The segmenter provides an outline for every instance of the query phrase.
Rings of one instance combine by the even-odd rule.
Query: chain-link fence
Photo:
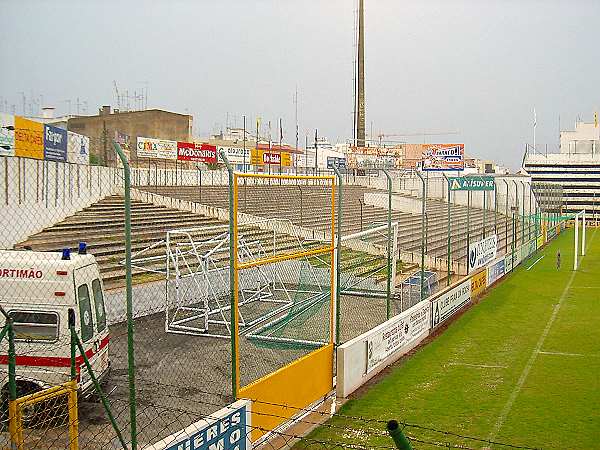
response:
[[[524,177],[494,178],[494,190],[482,192],[451,191],[447,178],[410,172],[324,172],[311,177],[238,177],[235,197],[231,197],[228,171],[153,166],[132,168],[129,178],[124,167],[110,167],[7,156],[0,159],[2,246],[0,253],[0,286],[4,311],[1,353],[3,444],[21,439],[25,448],[141,448],[152,445],[236,401],[236,384],[246,386],[333,342],[346,342],[424,299],[466,272],[469,244],[496,234],[500,254],[537,236],[541,216],[561,212],[560,193],[553,187],[533,186]],[[231,260],[234,242],[240,271],[237,288],[231,289]],[[236,201],[237,237],[232,241],[230,211]],[[232,308],[232,291],[238,292],[238,308]],[[9,418],[17,416],[20,409],[19,425],[9,426]],[[74,380],[77,384],[76,407],[72,394]],[[231,338],[237,325],[237,349]],[[322,253],[312,251],[333,244]],[[29,399],[17,407],[17,399]]]

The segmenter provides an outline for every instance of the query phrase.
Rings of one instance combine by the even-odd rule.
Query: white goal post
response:
[[[582,218],[582,224],[581,255],[585,257],[586,235],[586,216],[585,209],[575,214],[574,219],[574,263],[573,270],[578,270],[579,260],[579,219]]]

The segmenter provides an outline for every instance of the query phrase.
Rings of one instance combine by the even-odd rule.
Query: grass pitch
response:
[[[386,420],[393,419],[418,426],[407,426],[404,431],[412,440],[415,449],[461,446],[457,448],[509,448],[438,432],[433,429],[526,447],[561,449],[600,449],[600,234],[589,228],[586,255],[581,261],[579,271],[573,272],[573,229],[564,232],[543,250],[525,261],[477,304],[450,325],[446,331],[406,360],[395,365],[388,374],[344,405],[336,416],[308,437],[314,440],[358,445],[362,448],[393,448],[392,440],[383,433]],[[562,269],[556,269],[556,253],[561,249]],[[347,416],[368,418],[360,421]]]

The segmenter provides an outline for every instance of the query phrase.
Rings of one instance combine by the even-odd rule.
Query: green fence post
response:
[[[447,286],[451,285],[450,284],[451,262],[451,195],[450,180],[443,171],[442,174],[446,180],[447,184],[447,246]]]
[[[494,232],[497,236],[498,232],[497,227],[497,218],[498,214],[497,203],[497,189],[496,180],[494,180]]]
[[[505,184],[506,188],[506,192],[505,213],[505,254],[508,250],[508,212],[509,192],[509,188],[507,180],[503,179],[502,180]]]
[[[16,370],[16,356],[14,332],[13,319],[6,315],[8,339],[9,344],[8,353],[8,370],[9,390],[9,431],[11,442],[16,443],[16,434],[17,430],[13,427],[10,426],[11,423],[16,423],[16,420],[11,421],[10,414],[11,408],[10,404],[17,399]],[[13,414],[17,412],[12,408]]]
[[[424,293],[424,276],[425,254],[425,225],[426,203],[426,185],[424,177],[421,175],[419,171],[414,171],[421,180],[422,184],[422,202],[421,234],[421,263],[420,286],[420,299],[422,300],[425,298]]]
[[[485,239],[486,235],[486,219],[487,199],[487,191],[485,190],[481,192],[483,193],[483,239]]]
[[[466,248],[466,259],[467,275],[469,272],[469,258],[470,236],[470,219],[471,199],[471,190],[467,191],[467,225]]]
[[[9,319],[8,324],[8,332],[7,330],[9,344],[8,355],[8,367],[9,389],[9,399],[13,401],[17,399],[16,374],[16,356],[14,336],[14,328],[13,324],[12,319]]]
[[[132,280],[131,257],[131,196],[130,189],[131,185],[130,176],[130,168],[127,158],[124,153],[119,144],[113,141],[113,146],[123,165],[124,180],[125,210],[125,253],[126,275],[126,304],[128,347],[128,369],[129,391],[130,413],[131,441],[131,450],[137,450],[137,431],[136,408],[135,371],[134,344],[133,336],[134,332],[132,298]]]
[[[89,374],[95,389],[99,396],[107,414],[110,422],[124,450],[127,450],[127,445],[110,409],[108,402],[93,371],[82,344],[73,328],[72,336],[82,357],[88,373]],[[132,439],[132,450],[134,443]]]
[[[9,347],[8,350],[8,374],[9,396],[9,400],[13,401],[17,399],[16,380],[16,354],[14,338],[13,320],[2,306],[0,306],[0,312],[5,318],[6,323],[5,326],[0,334],[0,341],[7,335]]]
[[[515,214],[513,209],[512,216],[512,243],[511,247],[512,257],[511,255],[512,262],[512,266],[514,269],[515,252],[516,242],[515,221]]]
[[[525,185],[524,181],[520,180],[520,182],[522,186],[522,207],[521,211],[522,215],[522,222],[521,226],[522,230],[522,236],[521,243],[522,245],[525,241],[525,207],[526,203],[525,198]]]
[[[532,217],[532,180],[530,180],[529,187],[529,202],[528,215],[529,219],[528,226],[528,237],[530,241],[532,239],[531,235],[532,231],[532,225],[531,221]]]
[[[397,448],[401,450],[412,450],[412,447],[410,443],[399,426],[399,423],[395,420],[389,420],[386,427],[388,432],[393,440]]]
[[[234,287],[235,283],[234,260],[234,242],[233,238],[234,234],[234,195],[233,191],[234,185],[234,181],[233,168],[227,158],[225,151],[221,149],[220,155],[228,170],[229,192],[229,267],[230,295],[230,322],[231,344],[231,372],[232,392],[233,398],[237,400],[237,371],[236,367],[237,353],[237,341],[238,337],[236,332],[237,312],[234,307],[235,300]]]
[[[76,356],[77,346],[76,341],[75,318],[75,313],[73,309],[68,309],[68,324],[70,332],[71,359],[71,380],[76,380],[77,375],[76,370]]]
[[[391,271],[392,249],[392,245],[391,241],[393,237],[391,232],[392,212],[392,180],[390,175],[387,170],[383,169],[383,172],[387,178],[388,194],[388,203],[387,226],[388,231],[387,248],[387,271],[386,300],[386,317],[388,320],[391,316],[391,292],[392,288],[391,285],[392,275]]]
[[[340,341],[340,321],[341,313],[340,308],[341,304],[340,300],[341,286],[340,288],[341,279],[340,275],[341,269],[341,239],[342,207],[342,193],[343,179],[341,174],[338,169],[334,165],[333,169],[338,179],[338,202],[337,209],[338,215],[337,219],[336,254],[336,288],[335,297],[336,319],[336,345],[339,345]]]
[[[512,181],[515,187],[515,204],[516,205],[511,208],[513,213],[513,239],[515,240],[514,244],[516,247],[516,241],[518,238],[518,226],[515,232],[515,228],[516,224],[515,220],[518,220],[518,186],[517,181],[513,179]],[[517,211],[517,216],[515,219],[515,211]]]

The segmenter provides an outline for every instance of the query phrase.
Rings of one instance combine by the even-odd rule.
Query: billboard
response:
[[[480,191],[491,191],[495,190],[495,185],[494,178],[490,176],[469,176],[467,177],[449,177],[450,190],[456,191],[457,190]]]
[[[125,155],[127,160],[131,160],[131,137],[125,133],[115,130],[115,142],[119,144]],[[119,157],[118,161],[120,166],[123,166]]]
[[[328,156],[327,159],[327,168],[330,169],[335,168],[333,167],[340,168],[345,168],[346,166],[346,158],[338,157],[334,157]]]
[[[504,257],[499,259],[488,265],[487,270],[487,286],[490,286],[499,279],[505,274],[505,261]]]
[[[487,264],[495,258],[497,254],[497,235],[493,235],[469,245],[468,272],[472,271]]]
[[[15,123],[14,116],[2,113],[0,113],[0,156],[14,156],[15,127]]]
[[[274,165],[287,167],[291,166],[291,154],[288,152],[270,152],[258,149],[252,149],[250,159],[245,160],[253,165]]]
[[[441,324],[448,319],[469,302],[471,295],[471,280],[468,279],[457,286],[453,288],[431,301],[432,308],[431,319],[431,327],[433,328]]]
[[[200,162],[208,164],[217,164],[217,151],[216,146],[204,143],[200,144],[199,143],[177,142],[177,160]]]
[[[487,285],[487,278],[488,280],[487,270],[484,269],[471,277],[471,296],[476,297],[482,293],[486,289]]]
[[[422,301],[379,326],[376,333],[371,334],[366,340],[367,346],[366,374],[375,369],[380,364],[393,354],[408,346],[419,339],[423,334],[428,332],[429,328],[430,314],[430,305],[428,301]]]
[[[422,170],[431,171],[458,170],[464,170],[464,144],[423,144],[423,149],[421,163]]]
[[[544,235],[542,234],[538,236],[537,235],[536,241],[536,245],[537,249],[538,249],[542,248],[545,242],[544,239]]]
[[[177,158],[177,142],[175,141],[141,137],[137,137],[137,158],[144,158],[169,159],[176,160]]]
[[[238,147],[230,147],[218,146],[217,148],[218,162],[222,163],[223,162],[220,155],[221,151],[224,151],[229,162],[235,164],[244,164],[244,161],[247,165],[250,161],[250,150]]]
[[[251,439],[251,400],[239,400],[234,403],[198,421],[150,446],[143,447],[147,450],[209,450],[213,449],[226,450],[248,450],[252,448]]]
[[[15,116],[14,121],[15,132],[14,135],[15,156],[20,157],[38,159],[44,159],[44,125],[41,123],[29,120],[19,116]]]
[[[45,124],[44,127],[44,159],[51,161],[63,162],[67,162],[67,130]]]
[[[513,257],[512,252],[510,252],[504,256],[504,267],[505,273],[508,273],[512,271],[513,267]]]
[[[69,131],[67,133],[67,160],[69,163],[82,164],[89,164],[89,149],[90,141],[89,137],[85,136]]]

